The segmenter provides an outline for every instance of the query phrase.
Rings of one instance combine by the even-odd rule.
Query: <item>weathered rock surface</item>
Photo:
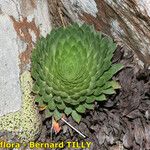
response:
[[[0,116],[10,112],[14,112],[20,109],[21,105],[21,99],[22,93],[21,93],[19,76],[22,72],[24,70],[28,69],[30,62],[29,58],[31,53],[31,51],[34,46],[34,44],[40,35],[45,36],[51,29],[51,24],[48,11],[48,6],[46,0],[40,0],[36,1],[32,0],[0,0],[0,61],[0,98],[1,96],[0,105]]]
[[[138,57],[139,60],[141,60],[137,62],[141,65],[145,64],[146,65],[150,65],[150,1],[148,0],[142,0],[144,1],[138,0],[102,0],[104,1],[98,0],[91,0],[87,2],[86,0],[61,0],[64,6],[67,11],[67,15],[68,15],[71,20],[76,22],[77,21],[79,22],[84,21],[88,23],[93,24],[97,29],[102,31],[107,34],[111,35],[120,45],[124,45],[131,49],[135,52],[135,61]],[[61,10],[65,13],[66,13],[63,9]]]

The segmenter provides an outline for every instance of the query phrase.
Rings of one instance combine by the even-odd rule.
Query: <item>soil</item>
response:
[[[114,55],[113,62],[116,63],[120,63],[124,64],[124,68],[113,78],[120,83],[121,87],[117,92],[117,93],[109,97],[107,101],[100,103],[95,103],[95,109],[92,111],[87,111],[81,120],[80,125],[74,122],[71,117],[66,119],[71,125],[83,133],[86,137],[85,139],[75,131],[73,130],[62,121],[59,122],[63,130],[57,134],[51,132],[51,118],[44,121],[43,128],[42,137],[38,140],[44,142],[77,141],[80,143],[88,141],[93,143],[89,150],[149,150],[150,148],[150,72],[147,68],[141,69],[143,70],[137,68],[133,61],[133,56],[132,52],[124,53],[124,49],[118,47]],[[67,146],[64,150],[68,150]],[[60,150],[57,147],[56,150]],[[89,149],[82,149],[83,150],[87,150]]]

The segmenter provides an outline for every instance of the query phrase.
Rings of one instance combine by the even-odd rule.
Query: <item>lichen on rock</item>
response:
[[[22,95],[22,106],[20,110],[16,112],[7,114],[3,116],[0,117],[0,132],[3,133],[8,133],[15,134],[17,138],[17,139],[14,140],[21,142],[22,143],[26,143],[30,141],[33,141],[37,139],[41,131],[41,127],[42,123],[40,114],[39,114],[38,110],[35,105],[33,97],[31,95],[32,88],[33,82],[29,71],[25,71],[21,76],[20,81],[21,81]],[[8,140],[10,140],[9,138]]]

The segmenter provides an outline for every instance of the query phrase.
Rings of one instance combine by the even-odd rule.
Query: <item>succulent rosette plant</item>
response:
[[[43,106],[47,106],[45,112],[47,117],[54,116],[56,120],[59,120],[62,116],[63,113],[67,115],[71,115],[74,120],[79,123],[81,119],[82,114],[88,109],[94,109],[94,105],[95,101],[102,101],[106,100],[106,95],[114,94],[116,89],[120,88],[119,84],[116,81],[112,80],[113,75],[119,71],[123,66],[120,64],[112,64],[111,60],[114,52],[116,48],[116,45],[110,37],[103,36],[100,32],[95,31],[93,27],[85,24],[81,26],[74,24],[65,28],[61,27],[56,29],[53,29],[50,34],[48,34],[46,38],[42,37],[37,43],[35,48],[32,54],[32,69],[31,73],[34,80],[34,86],[33,91],[36,95],[36,101],[39,105]]]

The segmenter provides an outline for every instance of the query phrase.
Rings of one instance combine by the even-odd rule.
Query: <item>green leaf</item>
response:
[[[31,73],[33,78],[34,78],[35,80],[38,75],[37,71],[33,69],[31,71]],[[32,66],[32,68],[35,67],[36,66]]]
[[[82,96],[78,99],[80,102],[84,102],[86,99],[87,98]]]
[[[119,83],[115,81],[111,81],[110,84],[113,88],[114,89],[120,89],[121,87]]]
[[[97,87],[97,88],[94,92],[95,97],[96,96],[100,96],[98,95],[102,94],[102,92],[101,87]]]
[[[87,98],[86,103],[93,103],[95,100],[93,96]]]
[[[41,96],[37,96],[36,98],[35,96],[35,102],[40,103],[38,102],[42,101],[42,97]]]
[[[60,113],[56,108],[54,112],[54,117],[57,122],[59,119],[61,119],[62,115],[62,113]]]
[[[35,83],[32,90],[34,94],[35,92],[37,95],[40,90],[38,85],[36,84]]]
[[[38,106],[44,106],[45,105],[43,101],[39,101],[38,104]]]
[[[68,117],[69,113],[70,115],[72,111],[72,108],[68,107],[66,107],[64,113],[65,111],[65,113]]]
[[[43,97],[43,101],[47,103],[50,101],[51,101],[52,97],[53,97],[52,94],[49,94],[49,95],[46,93],[44,93],[42,97]]]
[[[61,97],[54,97],[54,100],[59,103],[62,103],[62,101]]]
[[[52,92],[51,93],[52,89],[51,87],[46,87],[45,89],[47,93],[47,94],[51,94]]]
[[[48,108],[51,110],[55,110],[56,106],[53,100],[51,99],[52,100],[48,102]]]
[[[80,113],[85,113],[86,109],[85,109],[84,105],[80,105],[75,109]]]
[[[80,102],[81,101],[75,100],[72,99],[70,104],[73,105],[78,105]]]
[[[102,101],[106,100],[106,96],[103,94],[97,97],[95,97],[95,100],[98,101]]]
[[[110,69],[111,75],[113,75],[123,68],[124,66],[121,64],[113,64],[111,68]]]
[[[122,64],[115,64],[107,71],[106,71],[98,81],[97,84],[97,86],[101,86],[105,84],[104,83],[111,79],[113,76],[115,74],[124,67],[123,66]]]
[[[81,120],[81,115],[77,113],[77,112],[73,110],[71,114],[71,115],[76,122],[79,123]]]
[[[41,88],[42,86],[42,88],[46,86],[46,82],[40,79],[42,78],[38,77],[37,79],[37,83]]]
[[[114,89],[110,88],[109,89],[103,90],[102,93],[107,94],[109,95],[114,94],[116,93]]]
[[[66,106],[64,103],[64,102],[60,103],[57,103],[56,105],[59,110],[64,110]]]
[[[65,98],[62,100],[66,103],[71,104],[71,98]]]
[[[52,113],[49,109],[47,109],[43,112],[45,113],[45,118],[48,118],[52,116],[53,115],[53,111]]]
[[[92,109],[93,111],[94,107],[94,104],[90,104],[86,103],[85,102],[84,107],[88,109]]]

